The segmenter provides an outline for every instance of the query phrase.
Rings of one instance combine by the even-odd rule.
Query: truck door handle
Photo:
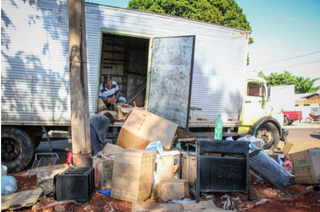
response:
[[[245,101],[245,103],[251,103],[251,101]]]

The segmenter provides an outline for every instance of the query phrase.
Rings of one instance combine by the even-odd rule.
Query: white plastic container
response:
[[[8,170],[7,166],[3,165],[1,165],[1,176],[3,176],[7,175],[7,170]]]

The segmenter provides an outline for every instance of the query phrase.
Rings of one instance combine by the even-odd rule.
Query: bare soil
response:
[[[259,183],[251,183],[250,189],[251,195],[250,201],[247,201],[247,195],[243,193],[211,193],[209,197],[202,196],[201,200],[205,200],[212,199],[218,208],[222,208],[229,196],[231,204],[228,210],[254,212],[309,212],[320,211],[320,192],[314,191],[312,187],[313,186],[296,184],[285,187],[282,191],[274,188],[267,184],[261,182]],[[96,189],[94,193],[90,198],[88,202],[76,204],[65,204],[60,207],[59,211],[79,212],[84,211],[88,212],[109,211],[119,211],[128,212],[132,210],[132,203],[116,200],[104,194],[98,193]],[[34,189],[37,187],[36,177],[34,174],[30,179],[27,172],[20,172],[13,174],[8,174],[17,178],[18,192],[23,190]],[[51,207],[51,208],[36,210],[45,212],[58,211],[58,207]],[[47,203],[55,202],[53,196],[49,195],[46,199]],[[31,207],[19,210],[22,211],[32,211]],[[148,202],[153,202],[155,201],[149,198]],[[190,196],[191,200],[194,197]]]

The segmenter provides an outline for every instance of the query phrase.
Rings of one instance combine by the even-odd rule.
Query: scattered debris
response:
[[[267,202],[271,200],[269,199],[261,199],[261,200],[255,203],[255,205],[259,205],[267,203]]]
[[[39,198],[42,193],[42,189],[36,189],[32,190],[28,190],[10,194],[1,196],[1,210],[14,210],[19,209],[24,207],[28,207],[33,205],[37,202]]]
[[[229,210],[230,206],[231,206],[231,202],[229,196],[228,196],[226,201],[225,201],[223,205],[223,209],[228,210]]]

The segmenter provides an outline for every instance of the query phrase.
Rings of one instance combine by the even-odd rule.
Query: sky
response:
[[[308,0],[304,1],[298,0],[235,0],[242,9],[248,20],[252,29],[250,36],[254,39],[254,43],[249,45],[248,52],[249,52],[250,64],[247,68],[247,72],[258,72],[262,71],[267,76],[272,73],[282,73],[286,70],[296,76],[313,79],[320,77],[320,0]],[[85,0],[89,2],[127,8],[129,0]],[[313,86],[320,86],[320,80],[317,80]]]

